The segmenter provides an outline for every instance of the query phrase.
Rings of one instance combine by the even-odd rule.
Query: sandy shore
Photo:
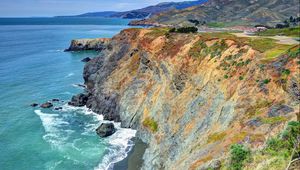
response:
[[[115,164],[113,168],[115,170],[140,170],[141,167],[143,163],[143,155],[147,147],[147,144],[143,143],[140,139],[136,138],[134,140],[135,144],[131,151],[128,154],[127,158]]]

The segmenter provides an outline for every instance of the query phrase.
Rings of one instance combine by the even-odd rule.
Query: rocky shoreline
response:
[[[241,43],[232,36],[228,37],[207,37],[196,34],[185,34],[169,33],[164,29],[127,29],[110,39],[90,41],[72,41],[71,46],[67,51],[90,50],[101,50],[101,55],[88,61],[84,67],[83,76],[86,88],[86,93],[77,95],[72,98],[71,104],[81,106],[85,105],[96,113],[103,115],[105,120],[120,122],[122,127],[136,129],[138,138],[148,145],[143,157],[144,162],[141,168],[146,170],[159,169],[185,169],[218,168],[225,163],[228,156],[230,145],[236,143],[244,143],[250,148],[262,148],[267,140],[266,136],[274,136],[282,130],[288,120],[295,120],[299,110],[298,105],[300,101],[299,86],[299,75],[297,69],[296,59],[286,55],[267,62],[262,60],[263,54],[250,45]],[[282,70],[291,70],[285,78],[284,90],[277,83],[282,74]],[[230,66],[235,68],[230,70]]]

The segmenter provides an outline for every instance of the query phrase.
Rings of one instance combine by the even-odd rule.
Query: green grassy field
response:
[[[300,26],[296,26],[298,27],[291,28],[275,29],[269,29],[265,31],[259,32],[256,34],[259,36],[272,36],[281,35],[295,37],[300,37]]]

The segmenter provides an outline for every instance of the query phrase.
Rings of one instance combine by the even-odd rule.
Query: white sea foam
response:
[[[74,107],[67,104],[62,106],[62,110],[58,112],[58,114],[43,113],[41,110],[35,110],[35,112],[40,118],[44,127],[46,133],[43,137],[45,141],[49,142],[53,146],[59,149],[63,149],[66,147],[70,147],[80,152],[82,148],[78,147],[78,143],[80,146],[81,139],[79,138],[68,141],[68,139],[74,131],[70,129],[71,125],[68,121],[73,120],[71,116],[76,116],[76,114],[82,114],[90,117],[92,120],[91,122],[83,124],[83,133],[80,134],[84,136],[91,136],[95,135],[95,129],[103,122],[109,122],[103,120],[103,116],[95,113],[86,107]],[[107,150],[107,154],[103,158],[100,163],[94,170],[108,170],[112,169],[114,164],[126,158],[128,153],[131,149],[134,144],[131,140],[135,135],[136,130],[121,128],[121,123],[114,123],[117,130],[113,135],[103,140],[108,144]]]
[[[35,110],[34,112],[40,117],[41,121],[46,133],[43,137],[44,141],[45,140],[54,146],[59,148],[67,139],[68,136],[64,135],[61,130],[60,128],[64,126],[67,126],[69,123],[63,120],[58,114],[54,114],[44,113],[40,110]],[[72,131],[66,131],[66,133],[72,133]]]
[[[120,128],[120,123],[114,123],[117,129],[116,133],[111,136],[107,138],[108,142],[110,145],[108,149],[108,152],[104,157],[101,163],[94,169],[97,170],[111,170],[113,169],[113,165],[118,162],[121,161],[127,157],[129,151],[130,151],[134,144],[131,140],[135,135],[136,134],[136,130],[130,129]]]

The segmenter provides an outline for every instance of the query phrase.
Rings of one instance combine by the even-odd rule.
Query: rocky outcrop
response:
[[[72,40],[70,47],[64,51],[75,51],[90,50],[94,50],[99,51],[103,50],[106,46],[106,45],[109,40],[110,39],[103,38],[100,38],[96,39],[86,39]]]
[[[116,130],[113,123],[103,123],[96,129],[96,133],[101,137],[106,137],[110,136],[115,133]]]
[[[222,34],[189,34],[169,33],[167,29],[162,28],[156,29],[130,29],[124,30],[107,42],[107,47],[101,51],[101,56],[94,58],[85,65],[83,75],[89,96],[85,105],[97,113],[103,114],[105,119],[110,120],[121,121],[121,127],[137,129],[137,136],[149,145],[144,155],[144,164],[142,169],[148,170],[161,169],[192,169],[211,168],[218,169],[228,159],[230,144],[243,143],[252,149],[261,148],[269,137],[278,134],[284,127],[288,121],[296,119],[296,113],[299,113],[299,103],[297,99],[300,85],[297,58],[290,55],[284,55],[285,61],[277,64],[281,58],[265,59],[264,53],[254,45],[253,41],[238,38],[232,35]]]
[[[89,96],[88,94],[80,93],[80,94],[73,96],[70,102],[68,102],[68,104],[73,106],[80,107],[85,106],[87,104],[88,96]]]

